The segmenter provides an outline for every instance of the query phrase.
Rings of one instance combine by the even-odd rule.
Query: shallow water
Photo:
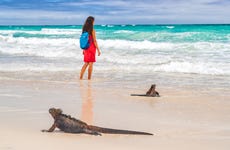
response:
[[[97,61],[94,66],[93,79],[97,81],[102,81],[103,84],[109,83],[118,84],[118,86],[123,82],[129,82],[130,88],[137,86],[150,84],[154,83],[160,86],[169,87],[185,88],[202,89],[220,89],[217,91],[229,91],[230,83],[230,25],[97,25],[96,27],[98,42],[102,52],[101,56],[97,57]],[[79,39],[81,32],[81,26],[0,26],[0,79],[36,80],[59,81],[72,82],[77,81],[82,64],[83,55],[79,45]]]

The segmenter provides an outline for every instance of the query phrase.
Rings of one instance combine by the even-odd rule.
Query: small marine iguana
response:
[[[51,108],[50,107],[49,112],[54,119],[54,123],[50,128],[49,130],[42,130],[42,132],[52,132],[56,129],[54,128],[59,128],[60,130],[65,132],[68,133],[84,133],[94,135],[101,135],[101,133],[112,134],[127,134],[146,135],[153,135],[153,134],[145,132],[133,131],[126,130],[114,129],[99,127],[91,125],[89,125],[84,122],[80,120],[78,120],[70,116],[63,114],[61,109]]]
[[[160,97],[159,93],[155,90],[156,86],[154,83],[153,85],[151,85],[150,89],[145,93],[147,94],[131,94],[131,96],[141,96],[154,97]]]

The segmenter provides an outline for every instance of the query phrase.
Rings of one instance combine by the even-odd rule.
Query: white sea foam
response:
[[[217,67],[218,65],[210,63],[202,62],[180,62],[176,61],[178,62],[171,62],[168,64],[161,65],[154,68],[154,71],[171,72],[189,73],[202,74],[220,75],[229,74],[230,76],[230,70],[223,70],[225,69],[221,67]]]
[[[147,72],[145,73],[164,72],[185,73],[200,74],[221,75],[230,75],[230,69],[229,65],[221,62],[217,63],[213,62],[208,62],[205,60],[194,58],[195,59],[189,58],[173,58],[176,56],[165,56],[157,54],[155,56],[151,55],[136,55],[136,56],[112,54],[112,56],[108,56],[106,55],[103,59],[103,63],[106,63],[106,66],[103,66],[101,69],[121,71],[137,72],[141,71],[143,73]]]
[[[121,33],[119,34],[126,33],[130,33],[128,34],[136,33],[134,31],[126,30],[120,30],[118,31],[113,32],[116,33]]]
[[[173,26],[166,26],[167,28],[172,29],[175,27]]]
[[[171,43],[158,43],[147,41],[136,41],[120,40],[98,40],[100,44],[101,44],[103,48],[108,49],[127,50],[125,51],[138,50],[143,50],[160,49],[166,49],[173,46],[175,44]]]
[[[101,57],[98,57],[98,65],[97,70],[101,71],[108,70],[124,70],[130,72],[135,72],[139,71],[144,72],[168,72],[191,73],[217,75],[230,75],[230,51],[230,44],[222,42],[157,42],[146,40],[135,41],[133,40],[111,39],[103,40],[98,38],[98,43],[101,49],[102,53]],[[28,38],[24,37],[14,37],[13,34],[19,31],[1,31],[0,38],[0,56],[7,55],[7,57],[1,57],[0,71],[19,71],[23,70],[34,71],[73,71],[81,67],[83,58],[82,51],[79,47],[79,36],[82,30],[48,29],[42,29],[42,31],[23,31],[24,33],[35,34],[45,34],[49,35],[56,34],[70,34],[77,35],[73,38],[51,38],[45,37],[41,38],[37,37],[32,37]],[[114,32],[122,34],[131,33],[132,31],[119,30]],[[192,33],[184,33],[180,36],[187,36]],[[44,59],[40,59],[41,56]]]
[[[53,57],[76,57],[76,53],[73,53],[79,45],[78,41],[74,39],[51,39],[45,38],[41,39],[37,38],[30,38],[28,39],[23,37],[15,38],[11,36],[6,37],[0,36],[0,44],[1,48],[0,51],[1,53],[14,55],[15,54],[21,54],[30,56],[34,56]]]
[[[112,60],[116,63],[110,63],[112,62],[102,58],[103,59],[99,61],[97,65],[97,72],[112,71],[119,72],[123,71],[127,73],[133,73],[137,72],[146,73],[165,72],[180,73],[196,74],[217,75],[230,75],[230,70],[225,70],[230,67],[226,66],[222,66],[222,64],[218,65],[215,65],[211,63],[200,62],[194,63],[196,62],[181,62],[177,61],[173,62],[165,62],[159,63],[157,64],[156,62],[161,62],[161,60],[142,61],[139,59],[134,59],[130,61],[123,59],[118,59]],[[0,70],[9,72],[8,71],[12,72],[19,71],[75,71],[80,69],[82,68],[80,68],[83,63],[81,61],[77,62],[68,62],[68,60],[58,60],[61,62],[45,63],[41,62],[37,63],[21,63],[1,64],[0,66]],[[117,61],[121,61],[118,64]]]
[[[188,52],[193,51],[202,50],[201,52],[197,52],[197,53],[201,53],[209,51],[213,51],[220,50],[224,52],[226,49],[226,51],[230,49],[230,44],[228,43],[214,43],[208,42],[182,43],[156,42],[146,41],[148,40],[143,41],[139,41],[119,40],[116,39],[112,40],[103,40],[99,39],[98,42],[100,46],[104,49],[121,50],[128,52],[138,50],[143,50],[139,52],[146,52],[145,50],[159,50],[160,53],[162,50],[166,50],[170,51],[174,50],[175,52],[179,51],[179,52],[183,51]],[[38,49],[38,50],[42,48],[51,48],[53,47],[58,48],[56,47],[74,48],[78,49],[79,47],[79,37],[73,38],[62,38],[58,39],[44,38],[38,38],[34,37],[30,38],[18,37],[16,38],[11,35],[7,36],[4,36],[0,35],[0,44],[1,48],[0,51],[3,52],[5,47],[6,48],[11,48],[13,49],[19,47],[33,47]],[[18,44],[16,45],[11,45],[13,44]],[[32,49],[31,52],[33,51]]]
[[[48,35],[80,35],[82,31],[81,29],[47,29],[45,28],[43,29],[37,33],[38,35],[38,33]],[[32,34],[34,32],[33,30]]]
[[[81,29],[52,29],[44,28],[42,29],[40,30],[42,31],[30,30],[24,30],[26,31],[18,30],[1,30],[0,34],[8,34],[10,35],[14,33],[19,33],[34,34],[39,34],[50,35],[54,34],[52,35],[64,34],[68,35],[69,34],[79,34],[81,33]]]

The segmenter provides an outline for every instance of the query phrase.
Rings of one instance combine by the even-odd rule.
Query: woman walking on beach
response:
[[[88,80],[90,80],[92,75],[93,67],[93,63],[96,62],[95,56],[96,54],[96,49],[98,53],[98,55],[99,57],[101,53],[96,40],[96,33],[93,27],[94,25],[94,17],[90,16],[86,19],[86,20],[84,24],[82,29],[82,33],[84,32],[88,32],[89,36],[89,41],[90,47],[85,50],[83,50],[84,60],[84,65],[82,67],[80,75],[80,81],[83,77],[84,73],[88,66]]]

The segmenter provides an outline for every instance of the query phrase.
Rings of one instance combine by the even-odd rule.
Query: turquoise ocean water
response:
[[[154,82],[164,85],[174,85],[179,84],[182,86],[195,86],[206,85],[206,87],[213,85],[229,91],[230,83],[230,25],[96,25],[95,27],[99,46],[102,52],[101,56],[97,58],[97,62],[94,68],[94,78],[103,78],[121,80],[134,80],[132,81],[146,80],[143,82]],[[83,63],[83,58],[82,51],[79,46],[79,40],[82,25],[74,26],[0,26],[0,78],[7,78],[26,79],[35,77],[38,78],[52,80],[51,78],[46,78],[47,73],[57,74],[62,73],[62,77],[68,81],[77,76]],[[56,76],[57,80],[62,79]]]

